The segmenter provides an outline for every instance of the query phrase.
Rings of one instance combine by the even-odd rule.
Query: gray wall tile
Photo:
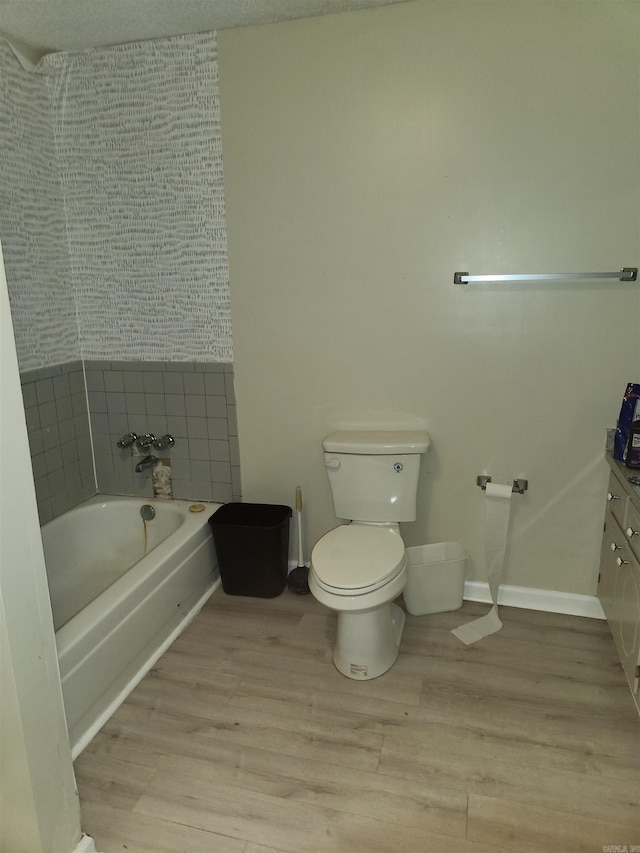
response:
[[[167,451],[151,450],[154,454],[170,460],[174,496],[192,500],[240,500],[240,475],[237,437],[228,438],[230,429],[235,429],[235,407],[228,404],[225,385],[223,394],[187,393],[187,389],[204,392],[207,385],[217,391],[232,377],[223,363],[205,373],[200,364],[191,372],[179,361],[161,371],[159,363],[153,363],[148,371],[145,362],[135,362],[135,369],[128,370],[126,362],[100,362],[98,370],[95,361],[87,364],[87,377],[94,389],[84,394],[84,372],[75,368],[73,374],[55,372],[43,381],[41,396],[46,397],[52,389],[54,398],[38,405],[36,384],[44,379],[37,370],[32,381],[23,383],[23,398],[36,402],[26,412],[41,524],[95,493],[94,464],[98,479],[98,492],[153,497],[151,468],[137,474],[134,470],[137,459],[129,449],[118,449],[116,443],[121,436],[134,429],[139,435],[150,431],[159,436],[169,432],[177,443]],[[162,388],[162,392],[125,391],[124,388]],[[156,378],[145,381],[148,372]],[[178,414],[163,414],[166,409]],[[201,413],[187,416],[186,411]],[[93,445],[90,437],[89,414]]]
[[[194,372],[193,374],[183,373],[184,393],[187,394],[203,395],[205,392],[204,377],[201,372]]]
[[[214,373],[208,373],[204,375],[205,389],[205,393],[208,395],[222,395],[226,396],[225,378],[224,374]]]
[[[204,395],[189,395],[185,395],[185,409],[187,417],[198,417],[202,418],[206,417],[206,399]]]
[[[205,365],[176,362],[164,364],[164,370],[156,363],[135,362],[135,369],[128,370],[124,362],[113,362],[113,372],[122,375],[124,388],[143,388],[145,393],[125,391],[125,413],[110,412],[106,420],[100,412],[92,412],[99,491],[104,492],[115,489],[120,493],[148,495],[148,485],[151,481],[151,469],[146,469],[139,474],[133,473],[137,457],[132,457],[131,450],[118,450],[115,446],[118,436],[132,429],[139,434],[152,432],[158,436],[168,433],[174,437],[176,444],[170,450],[152,452],[170,460],[174,496],[197,500],[212,500],[213,490],[229,495],[233,477],[230,464],[231,450],[227,439],[230,428],[228,414],[234,407],[228,405],[227,392],[233,377],[226,364]],[[113,383],[109,376],[109,363],[101,363],[104,388],[118,387],[118,378]],[[205,392],[207,386],[220,393],[209,395]],[[233,494],[238,494],[239,474]],[[104,436],[98,430],[106,430]]]

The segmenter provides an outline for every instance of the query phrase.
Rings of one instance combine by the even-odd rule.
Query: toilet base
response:
[[[384,674],[395,662],[399,653],[399,648],[406,617],[404,611],[395,603],[388,603],[370,610],[364,611],[339,611],[338,616],[337,635],[333,655],[333,660],[336,667],[343,675],[356,680],[369,680]]]

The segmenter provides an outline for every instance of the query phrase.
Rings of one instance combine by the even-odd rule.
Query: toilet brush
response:
[[[297,485],[295,499],[297,519],[298,543],[298,565],[289,573],[287,581],[288,588],[292,591],[299,594],[306,594],[310,592],[308,581],[308,570],[304,563],[303,552],[302,527],[302,498],[301,487]]]

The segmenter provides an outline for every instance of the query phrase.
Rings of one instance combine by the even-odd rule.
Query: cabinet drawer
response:
[[[636,558],[640,561],[640,515],[634,506],[630,505],[628,510],[625,528],[624,529],[625,536],[628,541],[630,547]]]
[[[607,497],[608,507],[614,517],[623,528],[626,522],[626,514],[628,500],[623,487],[620,483],[615,474],[611,471]]]

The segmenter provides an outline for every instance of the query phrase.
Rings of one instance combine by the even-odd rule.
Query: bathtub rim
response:
[[[143,583],[148,575],[148,567],[152,565],[160,550],[164,545],[168,557],[173,556],[190,541],[191,537],[201,529],[208,535],[205,525],[210,517],[206,510],[211,507],[211,514],[222,504],[210,502],[175,499],[150,499],[131,496],[107,495],[97,495],[69,510],[67,514],[71,514],[88,506],[121,502],[132,502],[138,505],[170,504],[185,514],[184,521],[177,530],[141,558],[74,616],[55,631],[58,656],[65,654],[73,647],[79,626],[83,632],[90,633],[97,617],[102,614],[102,608],[97,602],[108,603],[113,610],[121,601],[120,592],[123,585],[136,587]],[[202,504],[206,507],[203,512],[191,513],[187,507],[195,504]],[[176,540],[171,545],[167,544],[172,537]],[[51,524],[59,519],[54,519]]]
[[[76,505],[40,527],[56,634],[100,596],[147,558],[171,536],[179,533],[182,541],[187,538],[187,530],[199,529],[203,524],[199,513],[189,513],[183,504],[194,505],[187,501],[150,501],[131,496],[97,495]],[[84,578],[100,548],[111,546],[111,541],[118,533],[123,528],[123,541],[126,547],[140,554],[125,563],[119,555],[116,564],[121,566],[119,574],[97,592],[93,591],[90,597],[83,595],[86,604],[68,616],[69,606],[65,601],[66,589],[70,581],[77,584],[80,576]],[[157,509],[161,539],[157,541],[158,533],[150,532],[148,548],[142,553],[142,543],[134,541],[140,530],[139,510],[148,504]],[[91,547],[91,535],[95,530],[97,537],[97,547]],[[110,506],[117,507],[115,518],[111,518]],[[59,585],[58,573],[68,578]],[[68,573],[69,564],[74,568]]]
[[[178,529],[137,562],[122,576],[55,632],[59,672],[66,706],[66,691],[78,668],[87,664],[85,645],[93,632],[106,628],[106,632],[97,644],[109,641],[123,619],[130,618],[131,613],[120,616],[130,593],[134,594],[134,612],[145,605],[150,596],[150,578],[161,554],[168,569],[159,578],[158,590],[163,590],[177,573],[181,572],[190,558],[205,559],[207,550],[214,559],[212,576],[206,585],[195,589],[188,606],[178,620],[165,623],[167,634],[158,633],[144,642],[134,665],[126,665],[121,678],[104,689],[105,704],[97,708],[98,699],[71,723],[67,722],[72,759],[76,759],[127,697],[169,647],[193,620],[221,584],[213,540],[208,520],[221,504],[217,502],[171,499],[150,499],[145,497],[113,495],[96,495],[69,510],[70,514],[87,506],[114,503],[133,503],[133,508],[146,504],[170,506],[183,514],[183,521]],[[191,513],[188,508],[195,504],[202,504],[205,510]],[[96,714],[90,718],[86,717],[96,708]],[[143,597],[135,601],[136,593]]]

